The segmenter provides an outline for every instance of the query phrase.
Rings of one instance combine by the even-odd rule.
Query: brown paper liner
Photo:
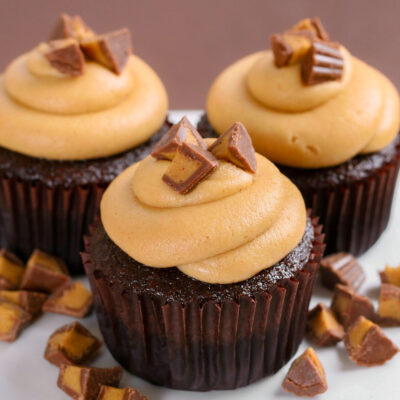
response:
[[[313,188],[298,186],[308,207],[312,207],[312,215],[320,217],[320,222],[324,226],[325,240],[327,245],[326,254],[341,251],[345,251],[357,256],[369,249],[378,239],[387,226],[390,216],[391,207],[400,165],[400,147],[398,153],[392,161],[385,164],[380,168],[375,170],[368,176],[359,180],[335,186],[320,188]]]
[[[232,389],[247,385],[279,370],[293,355],[304,335],[308,306],[324,249],[322,227],[317,225],[318,218],[313,218],[315,237],[309,260],[302,270],[295,272],[293,277],[284,279],[270,290],[251,297],[244,295],[234,301],[217,302],[208,300],[202,304],[192,301],[186,304],[175,302],[166,303],[162,298],[146,295],[139,295],[127,291],[119,292],[107,281],[91,259],[89,247],[82,256],[86,271],[93,291],[96,311],[105,342],[115,358],[130,372],[155,384],[177,389],[202,391]]]
[[[96,185],[76,186],[68,189],[61,186],[50,188],[39,181],[34,183],[22,181],[18,179],[0,176],[0,204],[1,244],[25,259],[29,257],[33,249],[37,248],[49,253],[63,258],[66,262],[71,273],[83,273],[82,263],[79,252],[83,249],[83,235],[87,233],[89,224],[93,221],[99,207],[101,197],[106,185]]]

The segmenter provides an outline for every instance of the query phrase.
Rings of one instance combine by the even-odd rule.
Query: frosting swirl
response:
[[[136,260],[146,265],[157,268],[176,267],[189,276],[205,282],[225,284],[245,280],[255,275],[260,271],[273,265],[285,256],[298,245],[304,233],[306,221],[306,212],[303,199],[296,187],[267,159],[256,154],[258,173],[252,174],[221,160],[220,165],[212,175],[197,186],[195,190],[183,196],[174,191],[161,180],[171,161],[162,161],[149,157],[127,169],[111,183],[104,195],[101,204],[101,218],[107,234],[123,251]]]
[[[296,64],[282,68],[275,67],[272,51],[265,51],[250,55],[236,62],[221,73],[210,89],[207,101],[207,115],[214,128],[221,134],[236,120],[242,121],[250,132],[255,149],[273,161],[284,165],[303,168],[317,168],[337,165],[361,153],[368,153],[380,150],[389,144],[398,132],[400,119],[399,114],[400,106],[398,93],[389,80],[379,72],[351,55],[345,48],[341,47],[345,63],[344,73],[341,81],[333,81],[306,87],[301,80],[301,66]]]
[[[0,80],[0,146],[23,154],[42,158],[64,160],[77,160],[104,157],[125,151],[144,142],[161,127],[166,117],[168,104],[165,88],[156,74],[146,63],[136,56],[131,56],[123,72],[118,76],[95,62],[86,61],[84,74],[78,77],[68,77],[53,69],[43,56],[40,47],[19,57],[11,63]]]

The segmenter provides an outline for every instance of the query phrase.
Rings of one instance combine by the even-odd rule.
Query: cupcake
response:
[[[217,78],[209,90],[205,115],[198,126],[200,132],[217,135],[222,133],[236,120],[242,121],[248,129],[257,151],[276,163],[282,172],[294,182],[303,194],[307,206],[312,208],[312,213],[319,216],[326,235],[327,252],[346,251],[358,256],[374,244],[387,225],[400,161],[399,116],[399,96],[391,82],[378,71],[350,54],[348,50],[339,44],[331,41],[318,18],[303,20],[288,31],[271,36],[271,49],[246,56],[224,70]]]
[[[316,220],[308,215],[300,192],[269,160],[254,152],[249,135],[242,123],[235,123],[219,140],[211,139],[204,141],[188,120],[184,119],[162,138],[150,156],[128,168],[112,182],[105,192],[101,202],[101,217],[94,224],[85,240],[84,265],[94,296],[95,308],[105,342],[113,355],[128,371],[155,384],[182,390],[206,391],[216,389],[232,389],[247,385],[275,372],[291,358],[303,337],[308,306],[324,247],[321,229]]]
[[[79,254],[83,246],[83,236],[98,210],[101,195],[109,183],[128,166],[149,154],[153,146],[170,127],[167,119],[167,97],[165,89],[156,73],[140,58],[133,55],[130,34],[128,29],[97,35],[78,17],[62,16],[50,42],[43,43],[12,61],[1,77],[0,98],[0,198],[1,244],[26,259],[35,247],[65,259],[71,272],[84,272]]]

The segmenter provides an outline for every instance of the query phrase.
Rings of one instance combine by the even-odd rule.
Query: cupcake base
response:
[[[83,235],[87,232],[89,224],[92,223],[97,212],[102,194],[109,183],[127,167],[148,155],[157,141],[164,135],[171,125],[166,121],[161,129],[146,142],[124,153],[102,159],[79,161],[54,161],[30,157],[0,147],[0,245],[14,252],[24,259],[28,258],[33,250],[37,248],[65,259],[71,273],[83,273],[80,252],[83,248]]]
[[[84,265],[93,291],[96,311],[105,342],[113,355],[128,371],[155,384],[176,389],[202,391],[232,389],[245,386],[277,371],[291,358],[303,337],[309,302],[324,249],[323,236],[316,219],[308,219],[306,232],[301,242],[291,253],[278,263],[246,281],[228,285],[213,285],[200,282],[185,275],[175,268],[161,269],[149,268],[130,258],[109,239],[99,221],[93,227],[85,242]]]
[[[365,252],[376,242],[388,224],[394,192],[400,165],[400,134],[394,141],[384,149],[378,152],[366,155],[359,155],[335,167],[309,170],[282,166],[278,166],[282,173],[291,179],[301,192],[308,207],[312,209],[312,215],[319,216],[324,229],[327,254],[342,251],[349,252],[356,256]],[[206,115],[203,115],[198,125],[199,132],[213,138],[219,136],[209,122]]]

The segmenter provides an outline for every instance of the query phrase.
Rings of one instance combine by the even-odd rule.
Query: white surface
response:
[[[43,359],[43,354],[47,339],[52,332],[60,326],[73,321],[72,318],[51,314],[46,314],[24,332],[18,340],[12,344],[0,343],[0,400],[66,400],[70,398],[57,388],[56,384],[58,369]],[[400,354],[382,367],[364,368],[358,367],[349,360],[342,343],[336,347],[316,350],[326,370],[329,390],[318,398],[323,400],[392,399],[400,399],[400,384],[398,376],[400,369]],[[280,387],[289,365],[285,365],[275,376],[267,378],[246,388],[231,391],[206,393],[183,392],[170,390],[154,386],[125,372],[122,385],[130,385],[142,391],[151,400],[206,400],[211,398],[219,400],[262,400],[274,398],[281,399],[294,399],[295,397],[284,392]],[[362,288],[361,293],[369,296],[376,302],[378,295],[379,281],[377,271],[383,268],[386,263],[394,266],[400,264],[400,191],[397,190],[389,226],[380,239],[360,260],[367,273],[367,282]],[[105,347],[93,365],[101,367],[117,365]],[[330,292],[317,285],[312,300],[312,306],[319,301],[330,302]],[[100,335],[99,328],[93,314],[81,322],[96,334]],[[388,328],[384,331],[400,347],[400,328]],[[199,114],[195,112],[188,112],[187,115],[196,123]],[[301,353],[309,343],[303,342],[298,351],[297,355]],[[174,119],[179,118],[181,113],[177,112],[172,114]]]

